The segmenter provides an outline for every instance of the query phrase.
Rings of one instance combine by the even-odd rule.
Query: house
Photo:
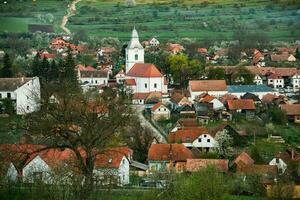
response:
[[[187,159],[191,159],[192,155],[191,151],[182,144],[152,144],[149,149],[148,152],[148,160],[149,170],[153,172],[154,171],[160,171],[169,170],[176,166],[177,163],[186,162]]]
[[[117,50],[113,47],[101,47],[101,48],[97,50],[97,57],[98,63],[104,64],[105,63],[110,63],[112,62],[112,58],[113,52],[114,54]]]
[[[281,103],[280,108],[285,111],[287,116],[288,116],[289,121],[293,121],[295,123],[300,123],[300,104],[282,104]]]
[[[159,46],[160,42],[155,38],[154,37],[149,40],[149,44],[151,47],[155,47]]]
[[[254,78],[253,82],[257,85],[259,85],[263,84],[263,80],[261,76],[256,74],[254,77]]]
[[[251,99],[256,103],[260,103],[261,102],[260,98],[256,95],[249,92],[245,93],[242,97],[241,95],[241,99]]]
[[[223,104],[224,106],[226,104],[228,100],[231,100],[238,99],[238,97],[234,95],[227,93],[221,97],[220,100]]]
[[[190,148],[194,147],[193,144],[194,141],[199,138],[200,135],[204,134],[208,134],[208,129],[204,127],[189,127],[191,128],[182,129],[180,128],[173,132],[169,133],[168,138],[168,142],[171,143],[178,143],[182,144],[187,147]],[[198,146],[195,148],[199,147],[201,146]]]
[[[188,100],[188,98],[179,93],[176,93],[176,92],[172,94],[170,98],[171,106],[172,104],[172,109],[175,110],[179,107],[186,105],[192,106],[192,102]]]
[[[256,49],[255,48],[252,60],[252,64],[255,66],[265,66],[264,60],[264,56],[261,52]]]
[[[125,74],[124,70],[120,70],[115,76],[117,84],[118,83],[119,84],[123,83],[123,82],[125,79]]]
[[[246,118],[252,118],[254,117],[256,108],[253,100],[251,99],[239,99],[235,100],[228,100],[227,103],[227,107],[230,112],[235,113],[235,112],[240,113],[244,113],[246,116]]]
[[[186,49],[182,46],[183,45],[177,44],[167,43],[167,45],[166,50],[171,53],[173,54],[177,54],[180,53]]]
[[[167,119],[167,121],[170,117],[170,114],[171,112],[168,107],[167,107],[163,104],[160,102],[156,103],[151,109],[151,115],[152,119],[158,121],[156,120]]]
[[[295,62],[296,60],[296,59],[293,55],[288,53],[289,52],[284,52],[280,54],[272,54],[271,57],[271,61],[276,62],[285,62],[283,61],[291,62]]]
[[[237,166],[237,165],[241,164],[248,165],[252,165],[254,164],[254,160],[245,152],[241,152],[243,153],[239,154],[233,162],[233,164]]]
[[[1,153],[7,153],[4,155],[10,155],[9,157],[5,156],[5,161],[9,163],[10,161],[10,165],[7,171],[7,176],[11,178],[11,180],[21,179],[22,181],[31,183],[39,180],[51,185],[53,180],[53,176],[58,169],[67,176],[61,176],[61,181],[65,181],[66,184],[70,183],[68,179],[69,173],[73,174],[77,167],[76,157],[74,152],[67,148],[63,149],[57,148],[44,148],[47,146],[27,144],[22,145],[0,145],[0,149]],[[129,183],[129,163],[132,158],[132,150],[126,147],[118,147],[114,148],[109,148],[102,152],[95,152],[94,169],[93,171],[97,184],[105,184],[107,180],[106,178],[113,178],[118,185],[124,185]],[[83,157],[86,153],[82,150],[79,150]]]
[[[109,76],[109,75],[108,71],[102,70],[98,70],[92,69],[94,70],[82,70],[84,71],[78,70],[78,80],[82,87],[87,87],[89,88],[91,87],[102,86],[100,85],[105,86],[108,84]]]
[[[256,174],[260,174],[267,177],[274,178],[277,176],[278,171],[277,166],[273,165],[261,165],[255,164],[247,165],[241,162],[237,165],[236,170],[237,173],[245,176],[250,175]]]
[[[177,108],[175,111],[180,114],[181,117],[195,117],[195,110],[193,105],[186,104],[184,105],[183,105]]]
[[[198,48],[197,51],[200,55],[207,56],[208,55],[208,51],[207,48]]]
[[[228,172],[228,160],[224,159],[187,159],[186,166],[186,171],[191,172],[199,171],[200,170],[206,168],[210,166],[215,167],[218,171],[223,172]]]
[[[226,88],[228,88],[228,93],[234,95],[239,98],[247,93],[251,93],[259,97],[260,100],[265,94],[271,93],[275,95],[278,95],[278,92],[274,90],[274,89],[263,84],[264,85],[230,85]]]
[[[281,95],[279,96],[269,93],[265,95],[264,95],[261,100],[262,100],[262,104],[263,102],[264,104],[269,106],[273,105],[286,104],[287,102],[287,101],[286,97]]]
[[[37,77],[22,77],[18,78],[0,78],[0,99],[11,99],[14,104],[16,112],[16,114],[21,115],[22,115],[33,112],[38,110],[40,105],[39,104],[41,94],[40,93],[40,85],[39,78]]]
[[[198,123],[196,119],[197,118],[180,118],[177,122],[175,126],[171,131],[172,132],[174,132],[180,129],[188,129],[198,127]]]
[[[300,75],[299,73],[295,73],[291,78],[291,82],[293,89],[294,93],[295,92],[299,91],[300,87]]]
[[[269,165],[276,165],[278,167],[279,173],[279,174],[283,174],[287,168],[287,164],[288,165],[290,161],[295,161],[300,163],[300,159],[300,154],[297,153],[293,150],[287,150],[284,152],[279,152],[269,163]],[[296,160],[298,160],[299,158],[299,161]]]
[[[158,92],[162,94],[167,94],[168,88],[168,83],[166,79],[162,74],[157,68],[154,64],[148,64],[144,63],[144,47],[140,44],[138,35],[137,30],[133,29],[130,41],[126,49],[126,69],[125,73],[126,79],[134,79],[136,84],[135,89],[131,92],[141,94],[148,94],[154,92]],[[142,99],[138,99],[140,104],[144,101]]]
[[[206,93],[212,96],[216,97],[220,97],[226,94],[227,92],[227,86],[225,80],[190,80],[189,83],[188,88],[191,95],[190,100],[192,100],[192,101],[199,95],[203,93]]]
[[[211,105],[208,107],[211,107],[214,111],[215,109],[215,111],[224,109],[224,105],[221,101],[214,97],[206,93],[203,93],[196,97],[196,99],[194,101],[199,104],[206,104]]]
[[[281,75],[274,73],[271,74],[267,77],[268,81],[268,85],[271,86],[276,89],[279,88],[284,88],[284,79]]]

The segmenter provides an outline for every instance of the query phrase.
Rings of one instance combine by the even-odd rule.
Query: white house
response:
[[[159,45],[160,43],[157,39],[153,37],[153,38],[149,40],[149,43],[151,47],[155,47]]]
[[[287,168],[287,163],[284,162],[283,159],[275,157],[275,158],[272,159],[269,163],[269,165],[276,165],[278,169],[280,174],[284,173]]]
[[[221,101],[214,97],[206,93],[204,93],[196,97],[195,101],[199,103],[208,104],[212,105],[212,109],[215,110],[220,110],[225,108],[223,103]]]
[[[199,137],[192,142],[192,146],[195,147],[196,147],[207,152],[215,149],[218,145],[218,144],[212,135],[208,134],[201,134]]]
[[[239,98],[240,98],[246,94],[246,93],[250,93],[255,95],[259,97],[259,99],[262,99],[263,96],[269,93],[270,93],[274,95],[279,95],[277,91],[274,90],[274,89],[263,84],[259,85],[230,85],[226,88],[228,88],[228,92],[229,94],[234,95]]]
[[[293,87],[293,91],[295,92],[299,91],[300,85],[300,75],[297,73],[295,74],[291,77],[291,82]]]
[[[19,78],[0,78],[0,99],[11,99],[15,104],[16,114],[21,115],[33,112],[39,109],[40,93],[40,84],[39,79],[38,77],[34,77],[30,78],[21,77]]]
[[[279,88],[284,88],[284,78],[281,76],[274,73],[272,74],[267,77],[268,81],[268,85],[269,85],[276,89]]]
[[[119,85],[120,84],[125,80],[125,74],[124,70],[119,71],[115,76],[116,80],[116,81]]]
[[[212,96],[216,97],[220,97],[226,94],[227,92],[227,86],[225,80],[192,80],[188,82],[190,83],[189,84],[188,88],[191,96],[190,99],[191,100],[193,101],[197,96],[203,93],[206,93]]]
[[[253,81],[256,85],[259,85],[263,84],[263,80],[262,80],[261,76],[260,76],[256,74]]]
[[[109,75],[108,71],[104,70],[85,71],[82,71],[78,70],[78,77],[79,83],[83,86],[89,86],[93,87],[94,86],[107,85],[108,83]]]
[[[170,117],[171,112],[170,109],[160,102],[158,102],[158,103],[154,105],[151,109],[151,115],[153,120],[167,119],[171,118]]]
[[[165,78],[161,73],[156,67],[156,66],[152,64],[148,64],[144,63],[144,49],[139,41],[137,30],[133,29],[131,39],[127,48],[126,49],[126,70],[125,74],[127,79],[132,79],[130,82],[130,88],[133,89],[133,94],[140,94],[140,96],[147,96],[153,92],[159,92],[163,94],[167,94],[167,86],[168,84]]]

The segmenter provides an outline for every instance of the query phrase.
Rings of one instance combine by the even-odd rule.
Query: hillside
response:
[[[76,15],[70,18],[67,27],[73,32],[80,29],[84,29],[89,35],[103,37],[113,36],[124,40],[128,39],[129,33],[135,23],[143,39],[155,36],[162,40],[187,37],[194,38],[201,40],[231,40],[234,32],[242,28],[248,31],[255,31],[264,32],[268,34],[272,40],[295,40],[299,39],[300,31],[300,5],[295,1],[286,1],[252,0],[245,1],[223,0],[206,1],[186,0],[173,1],[167,0],[136,0],[137,5],[133,7],[126,7],[124,1],[116,0],[84,0],[77,4],[77,10]],[[0,7],[1,11],[0,18],[2,22],[0,26],[0,31],[23,32],[27,31],[27,24],[32,23],[53,24],[56,32],[62,32],[59,26],[62,18],[66,13],[68,4],[64,1],[46,0],[33,3],[31,1],[21,2],[16,2],[8,9],[4,6]],[[49,21],[49,14],[54,16]],[[18,25],[17,29],[14,25]]]

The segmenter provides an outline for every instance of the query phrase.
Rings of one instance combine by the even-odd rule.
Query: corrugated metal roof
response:
[[[248,93],[261,92],[275,92],[275,90],[270,87],[269,87],[265,85],[229,85],[227,88],[229,93],[243,93],[250,92]]]

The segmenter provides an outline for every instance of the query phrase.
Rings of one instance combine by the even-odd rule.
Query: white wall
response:
[[[296,75],[298,74],[294,75],[291,79],[291,82],[293,86],[293,91],[296,92],[299,90],[300,86],[300,75]]]
[[[130,49],[126,48],[126,73],[130,70],[135,63],[144,63],[144,49],[137,49],[139,48]],[[135,57],[136,53],[138,55],[138,59],[136,61]]]
[[[253,82],[257,85],[259,85],[263,84],[262,78],[258,75],[255,75]]]
[[[224,104],[220,101],[218,99],[214,99],[211,101],[213,104],[213,109],[215,110],[219,110],[224,108]]]
[[[279,161],[277,164],[276,159],[277,158],[273,158],[269,163],[269,165],[275,165],[277,166],[280,171],[281,169],[281,173],[284,173],[287,168],[287,164],[280,158],[277,160]]]
[[[276,95],[278,95],[278,92],[249,92],[259,97],[259,99],[262,99],[263,96],[267,94],[271,94],[269,93]],[[240,97],[246,94],[246,92],[238,93],[234,93],[230,92],[232,93],[228,93],[236,96],[239,98],[242,98]]]
[[[284,79],[268,79],[268,85],[273,85],[274,88],[283,88],[284,86]]]
[[[164,78],[162,77],[150,77],[152,78],[145,77],[147,78],[141,77],[129,77],[135,79],[136,83],[136,87],[133,93],[146,93],[158,91],[157,92],[167,93],[167,87],[168,86],[164,85]],[[145,88],[145,83],[148,86],[146,87]],[[156,83],[156,87],[154,87],[155,85]]]
[[[95,77],[84,78],[80,77],[79,80],[81,84],[85,84],[83,83],[88,82],[89,85],[93,85],[96,86],[104,84],[105,86],[108,82],[108,77],[99,77],[95,78]]]
[[[129,164],[130,166],[128,159],[127,160],[125,156],[123,157],[118,170],[118,174],[120,178],[120,181],[121,185],[125,185],[130,183],[129,176],[129,171],[130,167]]]
[[[217,143],[213,137],[208,134],[204,134],[200,135],[196,140],[194,140],[192,144],[194,148],[195,147],[200,148],[200,147],[204,148],[206,147],[210,148],[214,148],[217,147]],[[209,142],[208,143],[208,138],[211,141]],[[199,142],[199,139],[201,139],[201,142]]]
[[[16,181],[18,176],[18,174],[17,170],[13,164],[11,162],[7,171],[6,177],[10,180],[12,181]]]

